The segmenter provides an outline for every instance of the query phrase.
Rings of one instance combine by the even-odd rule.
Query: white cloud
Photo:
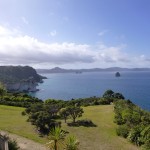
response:
[[[0,27],[0,37],[6,37],[4,38],[8,37],[7,38],[11,36],[17,36],[21,34],[21,32],[16,29],[9,29],[5,27],[1,26]]]
[[[27,25],[29,24],[28,20],[24,17],[21,17],[22,22]]]
[[[105,35],[108,31],[109,30],[104,30],[100,32],[99,31],[98,35],[101,36]]]
[[[41,42],[36,39],[32,37],[26,36],[18,36],[11,34],[11,36],[8,36],[9,32],[9,31],[4,28],[3,35],[4,36],[0,36],[0,59],[1,63],[10,64],[29,64],[46,63],[57,64],[61,64],[79,62],[85,62],[89,63],[93,61],[93,55],[89,49],[89,46],[85,44],[82,45],[73,43],[55,43],[49,44]],[[4,32],[5,30],[8,31],[8,32]]]
[[[49,68],[49,66],[54,66],[58,65],[63,66],[67,65],[74,66],[74,68],[87,68],[92,66],[93,67],[109,67],[113,66],[128,67],[136,67],[140,66],[141,67],[145,65],[150,65],[150,59],[144,55],[132,57],[124,52],[125,47],[124,45],[118,46],[108,46],[102,43],[99,44],[95,46],[93,46],[86,44],[80,44],[64,42],[62,43],[46,43],[42,42],[37,39],[36,38],[25,35],[24,36],[20,34],[21,33],[14,29],[8,29],[4,27],[0,26],[0,65],[25,65],[40,66],[45,68]]]
[[[54,30],[50,32],[50,36],[54,36],[53,37],[57,35],[57,31],[55,30]]]
[[[121,46],[113,47],[114,46],[110,47],[106,47],[106,46],[104,47],[103,45],[102,49],[99,50],[99,57],[101,57],[101,59],[107,62],[121,62],[125,61],[124,62],[128,61],[128,55],[126,53],[122,52],[122,50],[124,47],[125,46]]]

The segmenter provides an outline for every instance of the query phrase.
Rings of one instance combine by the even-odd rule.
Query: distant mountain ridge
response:
[[[117,67],[103,68],[99,68],[83,69],[65,69],[58,67],[54,67],[56,68],[48,69],[37,69],[35,70],[39,73],[76,73],[81,72],[79,73],[86,72],[103,72],[107,71],[107,72],[111,71],[109,72],[114,71],[150,71],[150,68],[125,68]]]

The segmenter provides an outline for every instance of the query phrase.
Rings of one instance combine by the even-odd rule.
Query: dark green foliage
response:
[[[113,102],[114,99],[112,98],[100,98],[99,103],[102,105],[108,105],[112,102]]]
[[[65,121],[66,124],[66,121],[69,115],[69,113],[66,108],[62,108],[59,113],[62,119],[63,118]]]
[[[103,97],[106,98],[113,98],[113,96],[114,92],[112,90],[108,90],[104,92]]]
[[[142,145],[142,150],[150,150],[150,139],[146,141],[145,144]]]
[[[118,136],[123,136],[121,137],[127,138],[129,131],[129,127],[125,125],[120,125],[122,126],[118,126],[118,129],[117,127],[116,132]]]
[[[62,100],[48,99],[46,101],[45,99],[45,104],[54,105],[56,105],[60,107],[61,108],[65,107],[67,102],[67,101]]]
[[[100,100],[100,104],[106,104],[104,105],[109,104],[118,100],[119,99],[124,99],[124,96],[120,93],[115,93],[115,92],[111,90],[106,90],[108,91],[105,91],[101,99]]]
[[[135,144],[139,146],[143,144],[142,139],[141,133],[143,129],[143,127],[139,125],[138,125],[134,127],[133,127],[129,133],[128,138],[128,140]]]
[[[60,122],[56,122],[57,116],[57,114],[60,109],[59,107],[55,105],[38,104],[34,104],[30,106],[31,107],[26,108],[25,113],[28,114],[29,117],[28,120],[30,122],[37,127],[37,128],[39,132],[44,134],[48,134],[51,128],[56,126],[60,126]]]
[[[113,97],[117,99],[125,99],[123,95],[120,93],[113,93]]]
[[[19,150],[20,149],[16,141],[14,140],[10,140],[9,138],[8,143],[9,150]]]
[[[66,109],[73,121],[74,124],[76,120],[76,118],[81,117],[84,112],[82,108],[73,106],[69,107],[66,108]]]
[[[93,96],[94,97],[84,98],[74,99],[67,101],[66,106],[87,106],[94,105],[97,104],[95,105],[99,104],[99,99],[101,98],[97,97]]]
[[[150,135],[150,112],[145,111],[140,108],[132,103],[131,101],[127,100],[119,100],[115,102],[114,110],[115,114],[114,123],[115,121],[119,126],[116,131],[119,136],[122,136],[126,138],[133,143],[139,146],[144,145],[141,147],[148,147],[147,143],[149,143]]]
[[[69,123],[66,124],[69,126],[73,126],[77,127],[81,126],[90,127],[96,127],[96,126],[91,120],[87,119],[83,120],[79,120],[75,122]]]
[[[55,122],[52,117],[52,114],[49,113],[45,111],[37,111],[39,112],[32,113],[29,117],[29,121],[38,128],[39,131],[46,134],[47,133],[48,133],[51,127],[55,127]]]
[[[6,94],[6,90],[3,84],[0,82],[0,100],[3,100],[4,95]]]
[[[145,141],[149,141],[150,139],[150,125],[147,126],[142,130],[141,135],[142,138],[140,139],[144,142]]]
[[[32,104],[37,103],[43,103],[43,101],[37,98],[29,96],[29,95],[22,93],[4,93],[6,94],[2,97],[4,98],[0,100],[0,104],[12,106],[25,107],[27,108],[28,107]]]
[[[14,83],[22,80],[29,79],[31,77],[33,77],[36,82],[40,82],[43,77],[37,74],[35,69],[31,68],[33,67],[26,66],[22,67],[24,66],[0,66],[0,81],[4,83]]]

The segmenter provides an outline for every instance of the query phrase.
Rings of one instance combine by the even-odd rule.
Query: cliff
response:
[[[38,83],[42,82],[42,78],[43,79],[45,78],[43,77],[38,74],[37,74],[36,70],[31,67],[27,66],[0,66],[0,82],[1,82],[6,86],[7,90],[12,91],[27,91],[25,92],[32,91],[37,91],[36,85],[37,87]]]

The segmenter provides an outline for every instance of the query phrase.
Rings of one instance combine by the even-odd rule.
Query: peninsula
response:
[[[3,83],[8,91],[30,92],[33,92],[39,90],[36,88],[39,82],[40,84],[45,77],[41,76],[42,75],[37,74],[36,70],[31,67],[27,66],[0,66],[0,82]]]

